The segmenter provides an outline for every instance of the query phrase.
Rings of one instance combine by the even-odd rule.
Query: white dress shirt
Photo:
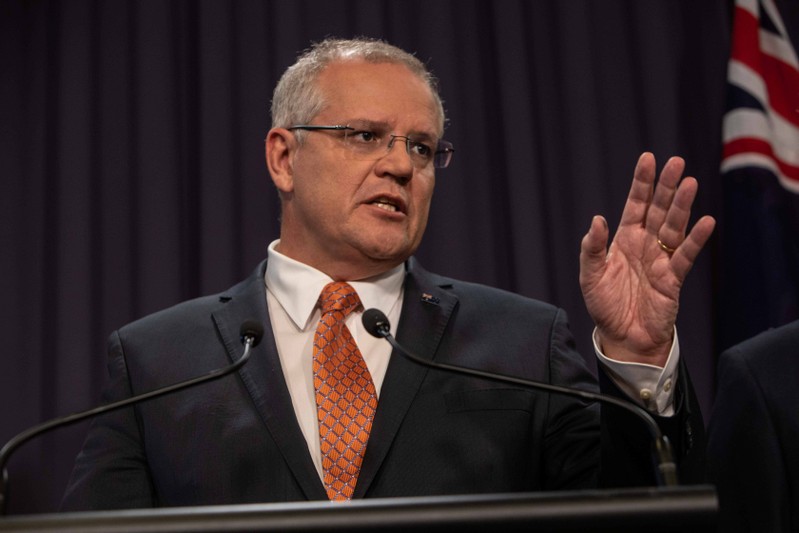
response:
[[[269,245],[267,267],[265,277],[268,309],[281,364],[296,416],[318,473],[323,477],[313,374],[313,344],[316,327],[321,315],[317,302],[323,287],[334,280],[322,272],[289,258],[275,250],[278,240]],[[346,320],[346,324],[362,354],[372,377],[379,398],[380,392],[392,349],[386,340],[373,337],[363,328],[361,317],[363,309],[376,308],[384,312],[390,320],[392,334],[395,334],[401,311],[405,270],[404,265],[400,265],[376,277],[348,282],[359,295],[363,308],[351,313]]]

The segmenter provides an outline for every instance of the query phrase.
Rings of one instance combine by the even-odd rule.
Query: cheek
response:
[[[421,220],[426,220],[428,216],[435,184],[434,178],[424,178],[418,182],[419,188],[413,192],[416,197],[416,203],[418,207],[418,215]]]
[[[326,210],[335,209],[336,206],[343,206],[347,200],[347,196],[351,192],[348,181],[339,168],[331,164],[322,162],[298,166],[294,179],[295,196],[306,206],[314,206],[319,209]]]

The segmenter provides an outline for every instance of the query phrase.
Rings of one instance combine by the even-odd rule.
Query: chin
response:
[[[398,264],[404,261],[414,253],[416,247],[411,247],[406,244],[400,245],[387,245],[384,243],[380,245],[368,247],[363,250],[364,254],[372,260],[376,262],[385,263],[391,263]]]
[[[405,231],[395,231],[399,228],[390,228],[384,229],[372,228],[371,232],[357,236],[351,243],[363,256],[376,263],[391,263],[395,265],[403,262],[415,252],[421,239],[415,239]]]

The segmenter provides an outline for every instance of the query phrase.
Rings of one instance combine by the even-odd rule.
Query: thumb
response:
[[[583,238],[581,242],[580,263],[580,284],[584,292],[594,285],[594,280],[603,273],[606,265],[607,251],[607,246],[609,235],[608,226],[604,217],[598,215],[593,217],[588,233]]]

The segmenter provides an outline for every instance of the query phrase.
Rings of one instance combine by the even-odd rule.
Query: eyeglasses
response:
[[[432,164],[434,168],[446,168],[450,162],[455,149],[450,142],[443,140],[424,142],[407,136],[397,135],[382,131],[373,125],[360,125],[356,123],[352,125],[296,125],[286,128],[290,130],[323,131],[334,131],[343,133],[342,140],[347,149],[347,153],[355,160],[376,160],[385,156],[392,148],[396,139],[401,139],[405,142],[406,151],[415,167],[419,169],[427,168]]]

